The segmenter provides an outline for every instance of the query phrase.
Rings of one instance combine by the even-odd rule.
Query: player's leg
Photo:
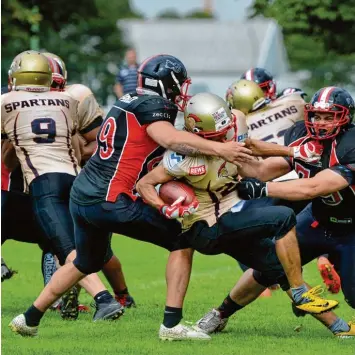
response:
[[[181,226],[177,221],[167,219],[159,213],[159,211],[138,199],[134,202],[126,196],[121,195],[115,204],[103,204],[103,207],[110,211],[111,224],[109,223],[107,227],[114,232],[162,247],[170,252],[166,269],[167,295],[163,323],[160,328],[159,335],[161,339],[167,339],[171,340],[180,339],[210,339],[202,333],[180,323],[182,318],[183,310],[183,304],[190,277],[192,263],[193,251],[187,247],[188,245],[187,241],[179,237]]]
[[[10,324],[12,330],[24,336],[33,336],[37,335],[39,323],[45,312],[50,306],[54,302],[62,295],[87,275],[93,273],[98,272],[103,266],[105,261],[105,257],[109,243],[109,237],[110,233],[103,228],[95,227],[89,223],[86,214],[85,207],[71,202],[70,207],[74,222],[77,255],[74,262],[69,262],[64,265],[55,273],[50,281],[33,304],[25,313],[14,318]],[[117,319],[123,312],[123,307],[113,299],[106,289],[94,296],[97,310],[94,316],[94,321],[100,319]],[[91,214],[95,215],[96,219],[101,211],[94,206],[89,206]]]
[[[120,260],[114,255],[111,247],[111,243],[112,233],[110,235],[110,243],[105,259],[108,260],[103,266],[102,271],[110,285],[115,295],[115,298],[124,308],[137,307],[133,298],[129,293],[122,267]]]

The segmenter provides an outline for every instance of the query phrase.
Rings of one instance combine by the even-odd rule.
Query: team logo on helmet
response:
[[[165,64],[165,68],[173,70],[176,73],[180,73],[182,69],[180,65],[177,63],[175,63],[171,61],[168,59],[167,59]]]

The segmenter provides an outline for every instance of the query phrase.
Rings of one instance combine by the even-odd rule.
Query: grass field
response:
[[[279,291],[275,292],[272,298],[259,299],[251,305],[234,316],[224,332],[216,335],[208,342],[162,342],[157,339],[157,332],[162,319],[165,296],[165,282],[164,275],[167,253],[156,247],[125,238],[115,237],[113,241],[113,249],[122,261],[131,294],[135,297],[138,307],[127,311],[122,319],[112,323],[105,322],[91,323],[91,315],[80,315],[76,322],[63,322],[55,312],[48,312],[42,321],[38,338],[27,339],[11,333],[7,325],[14,316],[26,310],[42,288],[42,280],[40,272],[40,251],[37,246],[8,241],[2,249],[2,255],[8,264],[19,272],[14,278],[2,283],[2,353],[8,355],[20,354],[53,355],[129,354],[138,355],[234,355],[285,354],[300,355],[355,355],[355,340],[347,339],[343,340],[335,339],[331,333],[309,316],[301,319],[293,316],[287,296]],[[233,260],[224,256],[208,257],[196,253],[192,277],[186,301],[183,320],[194,321],[213,306],[218,305],[241,273]],[[305,268],[305,278],[315,285],[321,282],[314,264]],[[354,313],[344,302],[341,294],[334,297],[342,302],[336,313],[349,320]],[[82,303],[90,304],[91,300],[87,294],[82,293],[80,299]],[[292,330],[301,323],[303,327],[299,333]]]

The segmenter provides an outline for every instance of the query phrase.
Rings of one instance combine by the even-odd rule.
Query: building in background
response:
[[[152,55],[159,53],[167,53],[178,57],[185,65],[192,79],[191,93],[210,91],[224,97],[227,88],[232,82],[240,77],[248,68],[257,66],[266,68],[272,73],[278,82],[279,89],[290,86],[300,86],[300,80],[299,75],[290,72],[289,65],[281,30],[273,20],[252,20],[236,22],[224,22],[212,20],[160,20],[122,20],[117,22],[117,26],[122,30],[127,44],[136,48],[139,62]]]

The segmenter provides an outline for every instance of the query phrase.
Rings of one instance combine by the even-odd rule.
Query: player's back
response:
[[[280,144],[284,145],[284,135],[287,129],[292,126],[295,122],[303,120],[304,116],[304,108],[305,102],[297,92],[281,97],[271,102],[261,109],[247,115],[247,123],[249,130],[249,136],[252,138]]]
[[[138,94],[134,92],[121,97],[113,106],[107,115],[101,127],[97,138],[98,146],[96,151],[84,168],[74,184],[71,196],[77,204],[90,204],[104,201],[115,202],[118,196],[123,193],[134,199],[136,198],[135,185],[140,178],[159,163],[165,150],[152,140],[146,131],[148,125],[158,121],[166,121],[174,124],[178,107],[169,101],[157,95]]]
[[[77,121],[77,101],[62,92],[47,92],[39,93],[20,91],[14,91],[2,96],[2,129],[14,145],[26,179],[28,184],[35,178],[43,174],[52,172],[76,175],[78,171],[77,161],[74,154],[71,144],[71,137],[75,129],[75,125]]]

